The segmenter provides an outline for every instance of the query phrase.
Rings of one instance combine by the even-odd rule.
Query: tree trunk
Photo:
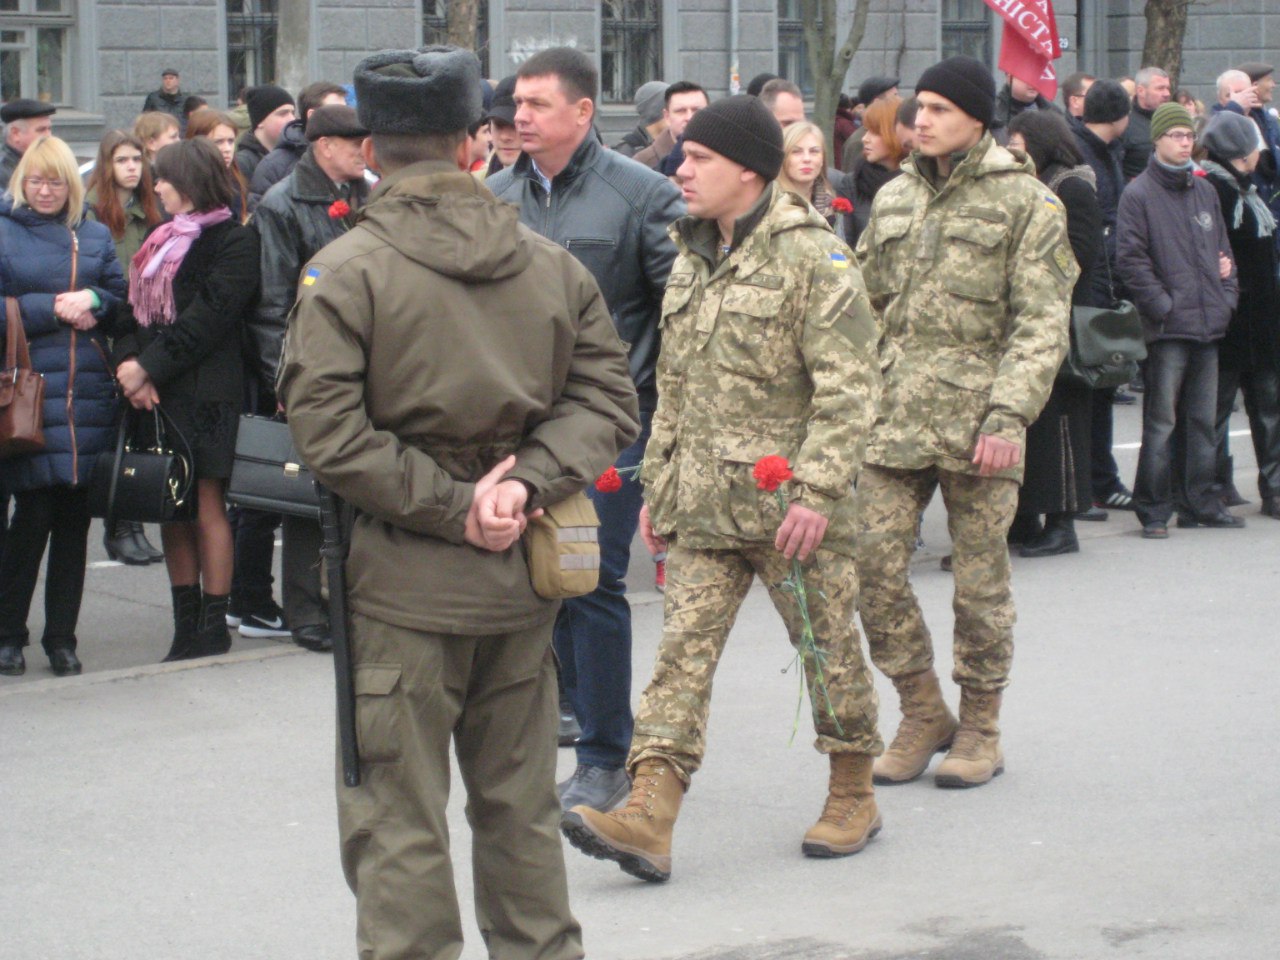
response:
[[[835,166],[835,159],[832,152],[835,113],[851,62],[865,35],[871,0],[856,0],[852,22],[843,44],[837,48],[836,18],[837,6],[836,0],[801,0],[805,37],[812,74],[814,78],[814,107],[812,119],[824,132],[827,142],[828,166]]]
[[[447,9],[447,43],[469,50],[476,51],[478,26],[478,0],[448,0]]]
[[[1141,66],[1159,66],[1169,74],[1171,86],[1174,90],[1178,88],[1183,46],[1188,17],[1189,0],[1147,0],[1144,9],[1146,28]]]

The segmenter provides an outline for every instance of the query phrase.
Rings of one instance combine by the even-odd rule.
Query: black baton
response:
[[[327,569],[329,617],[335,670],[337,721],[344,782],[348,787],[360,786],[360,775],[355,711],[356,703],[353,676],[353,663],[348,627],[345,574],[346,545],[340,518],[340,500],[321,484],[315,483],[319,498],[323,544],[321,551]]]

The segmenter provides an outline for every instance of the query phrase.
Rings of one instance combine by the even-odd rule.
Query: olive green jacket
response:
[[[512,475],[531,487],[530,509],[562,499],[592,483],[639,434],[638,409],[624,351],[591,274],[567,252],[520,225],[515,208],[497,202],[475,178],[445,163],[418,163],[385,177],[347,234],[327,245],[302,271],[298,301],[290,318],[278,384],[297,449],[317,478],[358,510],[346,569],[352,609],[377,620],[425,632],[482,636],[529,628],[552,618],[559,605],[533,594],[522,545],[497,554],[464,543],[464,525],[477,480],[510,453],[518,457]]]
[[[773,540],[784,515],[773,494],[759,490],[751,474],[761,457],[779,455],[790,459],[796,479],[783,488],[784,498],[820,512],[830,521],[823,546],[850,555],[853,548],[852,489],[879,397],[880,379],[875,354],[877,330],[852,252],[832,232],[826,221],[801,199],[770,186],[762,218],[722,260],[714,256],[719,234],[715,223],[690,217],[676,222],[670,231],[678,249],[662,306],[662,348],[657,369],[658,403],[641,475],[655,531],[696,549],[730,548]]]
[[[125,218],[125,231],[120,237],[113,237],[115,245],[117,257],[126,280],[128,281],[132,258],[140,248],[149,230],[141,205],[135,202],[124,208]],[[96,191],[90,191],[86,197],[86,202],[89,206],[88,214],[91,219],[98,219],[92,208],[97,201]]]
[[[884,330],[879,349],[885,396],[866,453],[867,463],[912,470],[935,466],[955,472],[978,473],[972,462],[979,432],[1024,444],[1026,428],[1042,410],[1067,349],[1071,291],[1079,270],[1068,242],[1064,212],[1055,195],[1034,177],[1032,164],[999,147],[988,133],[955,167],[938,189],[933,160],[916,153],[875,198],[869,222],[858,243],[857,254],[870,299]],[[999,475],[1021,480],[1022,463]]]

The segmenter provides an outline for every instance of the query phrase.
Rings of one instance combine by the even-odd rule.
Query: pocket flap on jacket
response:
[[[956,220],[952,219],[943,223],[943,232],[945,237],[963,240],[977,245],[988,250],[993,249],[1003,241],[1007,234],[1007,229],[1002,225],[981,220]]]
[[[725,462],[754,464],[763,457],[774,455],[784,455],[783,445],[776,439],[760,435],[749,434],[721,433],[716,436],[714,447],[719,458]]]
[[[898,239],[906,235],[910,228],[913,221],[913,216],[891,215],[882,215],[875,220],[875,239],[879,242]]]
[[[401,678],[401,666],[392,664],[369,664],[355,666],[354,685],[356,695],[377,696],[385,696],[391,694]]]
[[[950,385],[977,392],[989,393],[995,378],[995,368],[976,358],[940,358],[935,366],[937,379]]]
[[[785,292],[780,289],[770,289],[756,284],[740,283],[731,285],[726,290],[721,305],[722,310],[746,315],[762,319],[771,319],[777,317],[782,308]]]

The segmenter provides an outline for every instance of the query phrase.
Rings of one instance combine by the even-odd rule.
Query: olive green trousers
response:
[[[552,621],[526,631],[483,637],[428,634],[389,625],[355,614],[351,623],[362,784],[346,788],[338,768],[337,789],[342,865],[357,900],[357,940],[360,960],[457,960],[463,949],[463,933],[454,883],[446,809],[449,795],[451,740],[467,794],[466,815],[472,834],[472,866],[477,922],[492,960],[577,960],[584,956],[580,929],[569,908],[555,784],[557,695],[551,643]]]

